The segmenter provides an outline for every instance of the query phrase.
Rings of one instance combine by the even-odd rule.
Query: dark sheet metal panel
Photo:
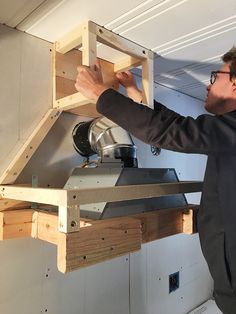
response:
[[[178,178],[174,169],[167,168],[163,169],[149,168],[124,168],[116,172],[117,179],[114,178],[105,182],[102,178],[106,177],[107,171],[111,171],[105,167],[103,168],[87,169],[80,169],[73,173],[73,180],[70,178],[64,188],[84,188],[89,186],[90,188],[95,187],[99,187],[99,184],[110,186],[117,186],[132,185],[147,184],[170,183],[178,182]],[[140,213],[148,211],[186,206],[187,202],[184,194],[178,194],[174,195],[170,195],[152,198],[124,201],[102,203],[82,205],[80,206],[81,217],[93,219],[104,219],[128,215]]]
[[[109,218],[134,214],[161,209],[171,208],[184,206],[188,205],[184,194],[175,194],[177,195],[172,195],[153,198],[126,201],[116,202],[111,202],[107,203],[101,216],[100,219],[104,219]],[[118,186],[126,185],[145,184],[166,183],[177,182],[179,181],[176,173],[174,169],[169,168],[165,169],[147,168],[124,168],[116,184]]]

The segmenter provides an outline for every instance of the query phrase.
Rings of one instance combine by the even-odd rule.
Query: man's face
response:
[[[235,84],[236,82],[235,77],[231,82],[230,75],[226,73],[217,73],[215,82],[207,87],[208,94],[205,103],[205,109],[209,112],[214,114],[219,115],[235,110],[236,110],[236,88]],[[230,64],[226,63],[221,67],[219,71],[230,72]]]

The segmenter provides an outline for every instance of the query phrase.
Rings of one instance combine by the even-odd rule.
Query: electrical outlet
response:
[[[178,289],[179,287],[179,271],[175,273],[169,275],[169,293],[171,293]]]

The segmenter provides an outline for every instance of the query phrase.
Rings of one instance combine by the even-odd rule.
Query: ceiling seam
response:
[[[210,35],[212,36],[207,36],[194,42],[184,45],[183,45],[180,47],[172,50],[165,53],[161,54],[161,56],[165,56],[177,51],[182,50],[180,49],[186,48],[190,46],[194,45],[201,42],[220,35],[233,30],[236,29],[236,26],[231,28],[230,29],[219,32],[216,34]],[[156,52],[158,51],[156,51],[152,49],[151,49],[152,51]],[[158,53],[159,54],[160,54],[159,50]]]
[[[204,30],[208,29],[212,27],[223,23],[229,20],[236,19],[236,15],[235,15],[225,19],[221,20],[215,23],[213,23],[209,25],[197,30],[187,34],[179,37],[160,45],[153,48],[154,49],[159,49],[165,46],[167,46],[174,42],[176,42],[180,40],[191,36],[191,39],[193,35],[203,31]],[[225,24],[221,27],[224,27],[224,25],[230,25],[230,23],[226,24]],[[198,36],[206,34],[206,32],[203,33]],[[212,29],[215,30],[215,28]]]
[[[194,37],[192,37],[184,41],[179,42],[174,45],[167,47],[163,49],[159,49],[158,47],[152,48],[154,50],[158,50],[159,55],[160,54],[171,49],[179,46],[192,41],[194,45],[194,43],[195,41],[193,40],[203,37],[204,40],[204,37],[212,33],[215,34],[213,33],[217,32],[216,36],[217,35],[219,30],[221,30],[228,27],[230,28],[228,30],[230,31],[232,28],[231,26],[231,29],[229,26],[236,24],[236,21],[231,23],[223,25],[222,26],[209,31],[198,35]],[[187,36],[191,36],[191,32],[190,34]]]

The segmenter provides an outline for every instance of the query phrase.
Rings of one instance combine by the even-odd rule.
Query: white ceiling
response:
[[[152,50],[158,54],[155,60],[155,82],[170,87],[194,97],[204,100],[206,93],[206,86],[209,80],[209,72],[220,67],[220,57],[236,43],[236,0],[145,0],[54,0],[0,0],[0,22],[19,29],[46,40],[53,42],[84,21],[89,19],[119,34]],[[100,46],[100,54],[105,52]]]

